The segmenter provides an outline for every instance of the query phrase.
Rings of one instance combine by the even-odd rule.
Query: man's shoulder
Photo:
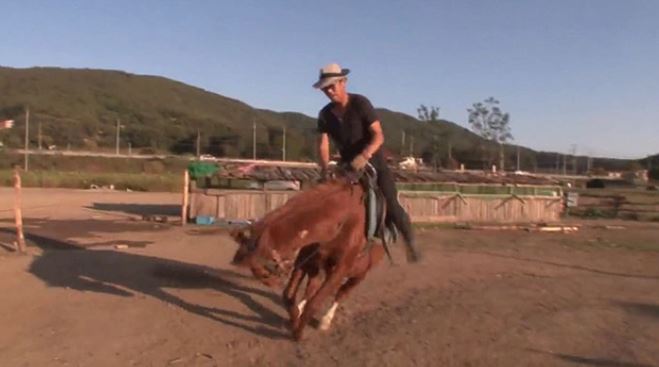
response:
[[[354,109],[361,111],[372,111],[373,107],[369,99],[366,97],[362,95],[358,94],[350,94],[351,101],[351,105],[352,105]]]
[[[365,96],[360,94],[351,93],[350,96],[351,100],[355,102],[361,104],[367,103],[370,104],[370,100]]]
[[[330,113],[332,107],[332,103],[331,102],[327,104],[320,110],[319,115],[320,116],[322,116],[328,113]]]

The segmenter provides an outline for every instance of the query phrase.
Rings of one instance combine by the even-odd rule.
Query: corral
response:
[[[399,187],[399,200],[409,213],[413,222],[428,223],[467,221],[472,222],[554,222],[560,219],[563,208],[563,191],[556,181],[530,175],[519,175],[507,174],[489,175],[482,173],[452,171],[434,172],[415,172],[395,170],[394,174]],[[318,170],[312,165],[298,165],[278,166],[267,164],[223,164],[203,175],[194,175],[190,188],[190,218],[201,216],[225,219],[254,219],[279,206],[295,194],[296,190],[270,190],[262,183],[273,182],[295,182],[304,188],[318,179]],[[259,184],[267,189],[253,190],[239,189],[246,182]]]

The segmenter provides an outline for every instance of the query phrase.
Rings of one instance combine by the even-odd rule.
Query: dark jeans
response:
[[[406,243],[411,250],[414,245],[414,235],[409,216],[399,202],[397,196],[397,191],[392,174],[387,166],[377,168],[378,175],[377,178],[379,188],[381,189],[386,200],[387,208],[387,212],[386,221],[394,224],[403,237]]]

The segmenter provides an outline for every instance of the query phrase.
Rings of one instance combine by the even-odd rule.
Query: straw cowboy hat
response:
[[[327,65],[320,69],[319,79],[313,86],[314,88],[321,89],[333,84],[340,80],[345,78],[349,74],[350,70],[341,68],[340,64],[333,63]]]

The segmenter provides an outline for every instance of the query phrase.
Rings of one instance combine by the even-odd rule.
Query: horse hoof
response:
[[[327,331],[329,330],[331,326],[331,322],[328,322],[322,321],[319,326],[319,329],[323,331]]]
[[[292,338],[293,336],[294,341],[299,342],[302,340],[303,335],[302,330],[294,330],[293,333]]]

